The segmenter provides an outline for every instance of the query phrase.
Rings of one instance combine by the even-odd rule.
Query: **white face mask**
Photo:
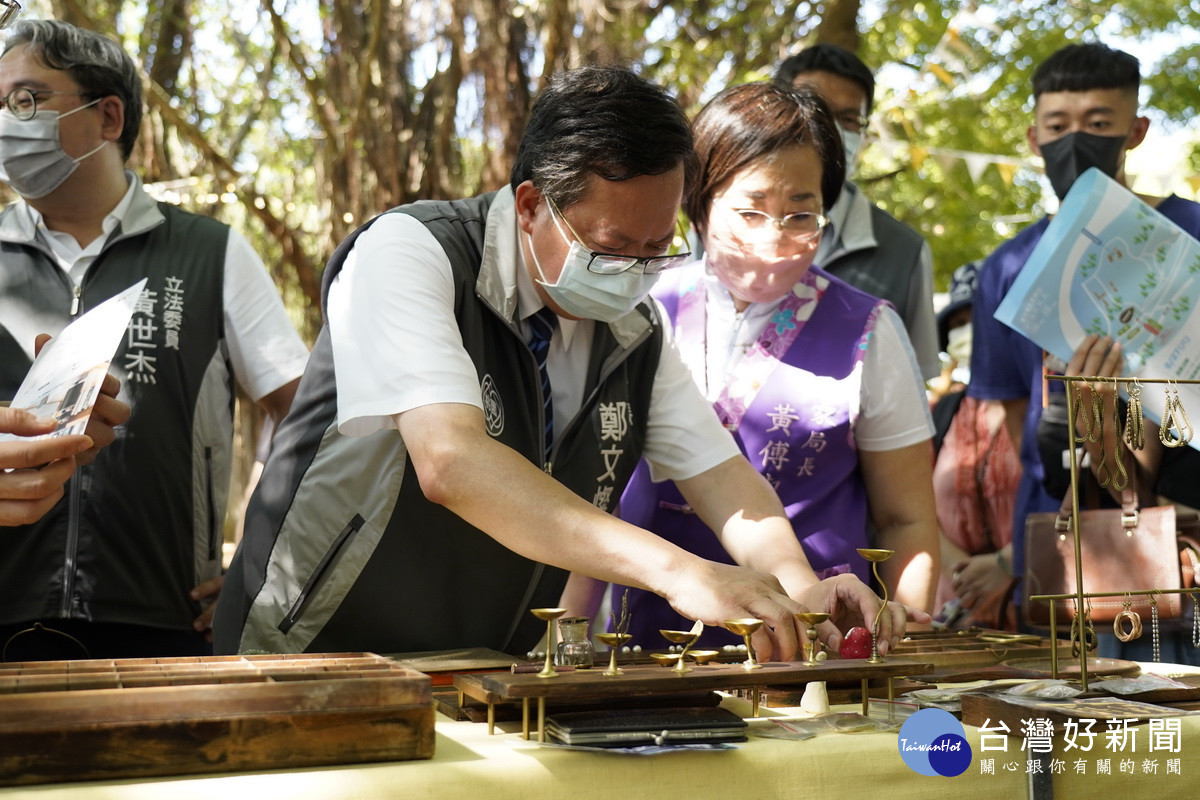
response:
[[[856,165],[858,153],[862,145],[863,135],[861,132],[854,132],[845,130],[839,124],[838,129],[840,134],[845,152],[846,180],[853,178],[854,169]]]
[[[630,312],[647,296],[659,278],[659,274],[646,274],[640,269],[635,268],[614,274],[599,274],[588,269],[593,253],[579,241],[570,239],[559,224],[556,215],[551,211],[551,217],[557,229],[569,246],[558,280],[553,284],[547,282],[530,235],[530,249],[540,280],[537,281],[561,310],[572,317],[595,320],[610,323]]]
[[[98,103],[102,98],[97,99],[63,114],[48,110],[39,110],[29,120],[21,120],[7,111],[0,112],[0,180],[12,187],[18,194],[27,199],[41,198],[53,192],[74,172],[80,162],[97,152],[109,142],[103,141],[94,149],[74,159],[62,150],[60,141],[59,120]]]
[[[972,344],[972,327],[969,323],[950,329],[947,333],[947,353],[961,367],[968,367],[970,363]]]

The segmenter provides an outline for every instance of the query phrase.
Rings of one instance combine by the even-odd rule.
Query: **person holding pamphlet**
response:
[[[22,20],[0,46],[0,179],[21,197],[0,214],[0,255],[6,279],[0,293],[0,400],[12,400],[31,366],[36,333],[57,335],[81,315],[145,278],[147,282],[110,364],[132,416],[92,464],[77,468],[62,496],[38,521],[5,529],[0,539],[0,645],[9,659],[199,655],[212,652],[208,639],[214,600],[222,586],[223,520],[230,478],[235,380],[271,415],[280,419],[289,407],[308,355],[264,266],[245,239],[221,223],[154,200],[125,164],[136,144],[142,112],[142,79],[132,58],[115,41],[62,21]]]
[[[116,399],[121,383],[109,374],[105,378],[85,435],[38,438],[53,431],[56,426],[54,420],[39,418],[22,409],[0,407],[0,434],[13,434],[21,438],[0,442],[0,527],[32,524],[46,514],[63,496],[63,486],[78,467],[90,462],[98,451],[115,439],[114,427],[124,423],[129,418],[130,408]]]
[[[1034,119],[1026,134],[1032,151],[1043,158],[1047,175],[1056,194],[1064,199],[1076,180],[1091,167],[1126,187],[1125,154],[1143,141],[1150,121],[1138,113],[1139,63],[1133,56],[1098,43],[1069,45],[1057,51],[1038,67],[1033,78]],[[1043,348],[995,317],[996,311],[1021,274],[1051,221],[1045,216],[1000,246],[986,261],[981,272],[974,305],[970,397],[1004,402],[1007,427],[1020,455],[1023,472],[1013,522],[1013,565],[1016,576],[1024,569],[1024,520],[1030,512],[1057,511],[1062,501],[1043,488],[1044,471],[1036,436],[1043,409],[1064,392],[1060,381],[1045,381]],[[1193,236],[1200,232],[1200,204],[1176,197],[1141,197],[1143,202]],[[1067,356],[1061,353],[1055,362],[1060,371]]]

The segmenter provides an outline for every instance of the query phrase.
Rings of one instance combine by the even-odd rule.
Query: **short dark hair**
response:
[[[865,92],[867,100],[867,115],[872,111],[875,82],[872,72],[854,53],[835,45],[823,43],[811,46],[784,60],[776,70],[775,81],[791,86],[797,77],[805,73],[818,72],[827,72],[858,83]]]
[[[1080,92],[1095,89],[1120,89],[1130,91],[1136,96],[1140,81],[1139,62],[1137,58],[1125,52],[1097,43],[1068,45],[1055,52],[1038,67],[1033,76],[1033,94],[1035,101],[1042,93],[1067,92]]]
[[[678,102],[660,88],[624,68],[591,66],[557,74],[536,98],[512,168],[510,181],[513,189],[528,179],[563,210],[582,198],[589,172],[609,181],[621,181],[644,175],[661,175],[683,165],[686,187],[695,179],[696,162],[690,125]]]
[[[738,85],[723,90],[700,111],[693,124],[700,167],[698,179],[685,194],[684,208],[693,225],[702,233],[705,229],[713,195],[717,188],[757,159],[795,145],[810,146],[815,150],[822,166],[821,185],[823,208],[828,211],[837,199],[845,178],[845,157],[840,135],[827,105],[816,91],[808,87],[793,88],[779,83],[759,82]]]
[[[2,56],[16,46],[25,45],[33,55],[49,68],[68,72],[87,97],[94,99],[109,96],[121,98],[124,108],[124,125],[119,141],[124,159],[128,159],[138,136],[142,114],[142,86],[136,65],[126,51],[116,42],[102,35],[65,22],[53,20],[22,20],[12,30],[4,42]]]

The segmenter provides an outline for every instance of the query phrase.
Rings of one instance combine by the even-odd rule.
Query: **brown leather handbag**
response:
[[[1191,568],[1194,554],[1177,541],[1175,506],[1139,507],[1134,489],[1124,490],[1121,509],[1086,509],[1080,512],[1079,527],[1084,593],[1113,592],[1114,596],[1088,599],[1093,622],[1110,622],[1120,613],[1130,591],[1131,610],[1148,619],[1152,603],[1147,590],[1182,589],[1181,562]],[[1075,555],[1071,525],[1072,510],[1069,494],[1058,513],[1030,513],[1026,519],[1023,616],[1029,626],[1048,627],[1050,601],[1030,599],[1036,595],[1076,593]],[[1181,617],[1182,602],[1180,594],[1158,594],[1153,597],[1161,619]],[[1075,600],[1056,600],[1056,620],[1069,624],[1076,614]]]

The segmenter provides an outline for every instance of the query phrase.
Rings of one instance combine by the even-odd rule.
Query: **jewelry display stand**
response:
[[[1192,427],[1173,387],[1178,384],[1200,384],[1200,380],[1151,379],[1089,376],[1048,375],[1047,380],[1059,380],[1065,383],[1070,474],[1071,532],[1073,542],[1076,592],[1072,594],[1031,594],[1026,601],[1048,601],[1050,634],[1052,641],[1058,637],[1056,614],[1058,600],[1074,600],[1076,609],[1072,627],[1072,642],[1077,638],[1081,645],[1072,649],[1072,656],[1078,658],[1080,683],[1083,690],[1087,692],[1089,679],[1087,635],[1090,625],[1087,600],[1104,597],[1146,597],[1153,607],[1155,597],[1169,594],[1191,595],[1195,600],[1200,587],[1172,589],[1143,587],[1114,592],[1087,592],[1084,585],[1079,526],[1080,519],[1078,438],[1076,434],[1075,421],[1078,410],[1072,390],[1074,383],[1128,385],[1131,389],[1131,407],[1140,412],[1139,394],[1142,384],[1166,384],[1168,395],[1160,436],[1166,447],[1190,446]],[[1117,490],[1126,488],[1120,477],[1124,472],[1121,450],[1123,441],[1138,450],[1143,436],[1140,413],[1129,415],[1132,421],[1123,437],[1114,393],[1114,418],[1116,422],[1115,470],[1108,472],[1103,448],[1097,473],[1103,488],[1111,481]],[[1103,397],[1096,391],[1092,391],[1093,420],[1089,423],[1085,409],[1082,419],[1086,438],[1094,442],[1103,438]],[[1052,677],[1059,678],[1057,647],[1050,652]],[[1156,620],[1153,632],[1157,643],[1158,627]],[[1171,432],[1178,430],[1181,435],[1177,437]]]

